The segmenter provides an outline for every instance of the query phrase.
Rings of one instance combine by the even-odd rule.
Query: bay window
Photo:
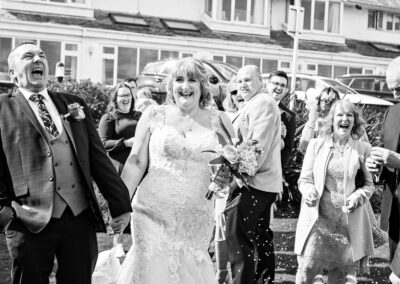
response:
[[[266,5],[266,0],[205,0],[205,11],[208,15],[216,20],[260,25],[266,25],[265,21]],[[214,8],[217,11],[213,11]]]
[[[368,13],[368,28],[376,29],[378,30],[395,31],[399,31],[400,29],[400,14],[396,14],[388,13],[380,11],[369,10]]]
[[[341,10],[341,2],[334,0],[301,0],[301,5],[304,9],[304,21],[303,26],[304,30],[310,30],[326,32],[331,33],[340,33]],[[293,4],[295,0],[291,0],[291,4]]]

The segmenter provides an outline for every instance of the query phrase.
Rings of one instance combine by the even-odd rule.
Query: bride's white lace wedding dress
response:
[[[213,202],[205,198],[210,180],[210,170],[208,164],[212,154],[201,152],[205,150],[215,149],[218,144],[218,138],[214,131],[205,128],[201,133],[188,132],[185,136],[171,126],[165,124],[165,106],[155,107],[151,112],[152,123],[149,147],[150,160],[148,173],[141,183],[133,202],[132,226],[133,244],[124,261],[121,274],[118,281],[119,284],[167,284],[171,283],[194,284],[205,284],[216,283],[212,262],[207,251],[212,234],[214,221]],[[212,130],[218,129],[218,114],[210,111]]]

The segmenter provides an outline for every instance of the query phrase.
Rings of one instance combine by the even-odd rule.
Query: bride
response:
[[[157,106],[147,109],[142,116],[138,124],[134,146],[123,170],[122,177],[132,195],[135,188],[140,184],[132,203],[133,209],[132,220],[133,244],[124,262],[118,283],[123,284],[135,283],[139,284],[164,283],[205,284],[216,283],[212,262],[207,251],[214,224],[213,202],[205,198],[210,180],[210,171],[208,163],[213,157],[202,151],[213,149],[219,144],[217,132],[227,139],[233,136],[234,131],[229,119],[224,113],[209,110],[205,108],[210,99],[205,68],[201,62],[192,58],[186,58],[178,61],[168,81],[167,88],[167,100],[171,103],[164,106]],[[148,173],[141,182],[142,177],[148,166]]]

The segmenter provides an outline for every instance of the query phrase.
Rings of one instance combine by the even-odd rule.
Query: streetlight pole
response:
[[[301,30],[300,26],[302,25],[301,21],[303,20],[300,13],[300,0],[295,0],[294,6],[296,7],[295,29],[294,32],[293,51],[292,66],[292,76],[290,90],[293,92],[290,98],[289,107],[290,110],[294,111],[294,110],[296,106],[295,101],[296,103],[295,96],[296,77],[297,67],[297,58],[298,48],[299,38],[299,34]]]

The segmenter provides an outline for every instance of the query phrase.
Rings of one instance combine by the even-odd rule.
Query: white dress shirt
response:
[[[37,94],[41,94],[44,98],[44,103],[59,133],[61,134],[63,129],[62,124],[61,117],[57,109],[51,99],[47,91],[47,89],[43,89],[43,90],[37,93]],[[23,88],[19,88],[20,92],[21,92],[28,102],[37,119],[43,128],[44,130],[45,128],[43,122],[39,114],[37,103],[36,103],[29,99],[32,94],[34,94],[34,93],[28,90]]]

